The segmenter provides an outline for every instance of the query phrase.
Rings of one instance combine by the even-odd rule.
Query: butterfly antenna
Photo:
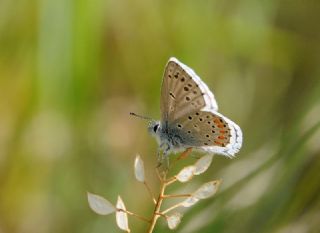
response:
[[[130,115],[143,119],[148,120],[152,120],[152,118],[140,115],[136,114],[137,113],[130,112]]]

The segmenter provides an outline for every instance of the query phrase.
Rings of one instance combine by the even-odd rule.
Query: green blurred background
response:
[[[77,1],[53,0],[32,1],[22,0],[0,0],[0,233],[120,232],[116,226],[114,216],[99,217],[89,209],[86,197],[86,191],[100,194],[114,203],[119,193],[130,210],[149,217],[153,209],[152,203],[142,185],[133,179],[133,162],[136,152],[142,156],[152,188],[156,191],[158,182],[154,170],[156,162],[156,141],[146,133],[146,123],[127,114],[131,111],[159,118],[160,85],[165,64],[170,56],[175,56],[195,70],[215,93],[221,112],[239,124],[244,132],[244,147],[233,161],[218,155],[214,157],[213,164],[208,172],[186,184],[176,185],[171,189],[171,193],[182,193],[212,179],[224,179],[220,189],[214,198],[202,201],[191,209],[183,210],[184,216],[177,232],[184,233],[211,232],[219,233],[262,232],[289,233],[320,232],[320,158],[320,28],[320,2],[316,0],[303,1],[295,0],[238,0],[233,1],[203,0],[132,0],[81,0]],[[145,232],[146,225],[130,217],[131,232]],[[169,232],[165,222],[160,221],[155,232]],[[185,164],[190,164],[195,159],[188,159]]]

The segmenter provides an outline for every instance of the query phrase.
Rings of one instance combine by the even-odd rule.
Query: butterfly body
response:
[[[160,147],[164,152],[166,154],[171,153],[169,152],[177,153],[182,151],[190,147],[190,145],[194,145],[196,143],[196,139],[194,138],[190,135],[176,128],[175,125],[171,124],[170,125],[168,121],[162,123],[158,122],[154,123],[158,126],[156,130],[153,126],[152,129],[151,133],[155,136]]]
[[[213,94],[202,80],[197,76],[193,70],[175,58],[170,58],[165,70],[161,90],[161,121],[152,121],[149,126],[149,132],[156,137],[161,149],[165,155],[171,152],[179,152],[184,150],[190,148],[211,153],[216,153],[231,157],[235,155],[240,149],[242,145],[242,132],[239,126],[226,117],[219,113],[217,104]]]

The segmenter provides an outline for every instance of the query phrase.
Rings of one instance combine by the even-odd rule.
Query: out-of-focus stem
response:
[[[145,180],[144,184],[146,188],[147,189],[149,194],[152,199],[152,200],[154,203],[155,205],[157,201],[156,200],[152,192],[150,187]]]

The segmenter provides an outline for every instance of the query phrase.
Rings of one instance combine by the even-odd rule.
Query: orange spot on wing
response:
[[[219,124],[220,123],[219,119],[215,118],[214,121],[214,123]]]
[[[218,126],[219,128],[223,128],[225,126],[223,124],[219,124]]]
[[[222,145],[224,143],[217,141],[213,141],[216,143],[214,144]]]
[[[225,137],[221,135],[217,137],[220,139],[225,139]]]
[[[227,131],[225,130],[220,130],[220,133],[227,133]]]

